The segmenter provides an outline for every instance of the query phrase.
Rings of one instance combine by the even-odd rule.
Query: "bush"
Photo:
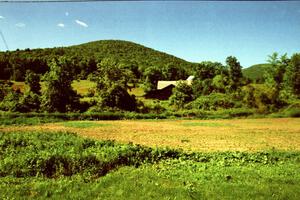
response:
[[[184,82],[179,82],[177,86],[174,88],[173,89],[173,94],[169,97],[170,105],[174,105],[177,109],[179,108],[183,108],[185,104],[193,100],[193,91],[191,86]]]
[[[100,98],[99,104],[100,108],[108,108],[124,110],[131,111],[135,111],[137,107],[137,103],[134,95],[130,95],[125,88],[120,85],[114,84],[116,85],[113,85],[105,91],[103,91],[99,94],[100,96],[99,100]]]
[[[23,112],[35,112],[39,111],[40,105],[40,96],[38,94],[31,92],[26,92],[19,100],[19,109],[16,111]]]
[[[88,174],[93,177],[103,176],[112,170],[122,166],[138,166],[144,163],[151,163],[170,158],[179,158],[182,154],[180,150],[164,149],[152,149],[148,147],[144,147],[139,145],[125,144],[118,144],[112,141],[96,141],[88,139],[84,139],[79,137],[74,134],[60,132],[48,134],[43,132],[34,133],[24,132],[13,132],[9,134],[0,133],[0,155],[2,155],[0,162],[0,176],[26,177],[39,176],[50,178],[56,178],[62,176],[71,176],[77,174]]]
[[[21,105],[19,101],[22,96],[21,92],[20,91],[16,91],[10,90],[8,94],[4,97],[2,102],[0,102],[0,110],[14,112],[16,112],[20,110]]]
[[[141,113],[152,113],[159,114],[163,113],[167,110],[163,104],[164,102],[156,100],[154,101],[150,101],[146,103],[141,102],[143,101],[138,101],[138,111]]]
[[[10,81],[6,81],[0,80],[0,100],[1,102],[4,98],[11,90],[12,83]]]
[[[266,85],[262,84],[251,84],[242,88],[243,103],[244,103],[250,108],[256,108],[259,113],[275,112],[277,109],[285,105],[285,103],[281,101],[280,100],[276,91],[274,88],[271,88]]]
[[[230,95],[219,93],[213,93],[207,96],[201,96],[199,97],[188,105],[187,107],[190,108],[206,110],[213,110],[224,109],[233,108],[235,105],[235,101],[234,103]]]
[[[209,163],[218,165],[235,166],[251,165],[256,164],[271,165],[288,162],[298,164],[300,154],[296,152],[258,152],[254,153],[236,152],[194,153],[186,153],[180,150],[165,148],[152,148],[139,145],[129,144],[119,144],[113,141],[97,141],[80,137],[72,133],[58,132],[54,133],[42,132],[10,132],[9,134],[0,132],[0,177],[30,177],[57,178],[67,176],[79,175],[88,181],[105,175],[111,171],[123,166],[133,166],[137,167],[146,163],[149,164],[174,159],[181,162],[189,160],[197,162]]]

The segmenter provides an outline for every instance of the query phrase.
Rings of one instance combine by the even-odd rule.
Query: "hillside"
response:
[[[96,69],[96,64],[100,62],[104,59],[109,59],[119,64],[130,66],[136,66],[142,72],[148,67],[153,66],[161,68],[171,65],[178,67],[185,70],[191,67],[194,64],[176,57],[132,42],[117,40],[101,40],[99,41],[92,42],[66,47],[38,49],[29,49],[6,52],[0,52],[0,79],[4,79],[23,80],[25,72],[28,68],[38,73],[45,73],[48,69],[48,63],[54,58],[61,56],[66,56],[72,60],[73,69],[75,74],[81,74],[85,76]]]
[[[271,65],[266,63],[264,64],[256,64],[244,69],[243,70],[243,75],[246,77],[250,78],[252,80],[262,79],[265,71],[265,70]]]
[[[138,64],[147,66],[152,65],[160,66],[165,64],[172,63],[180,65],[187,65],[192,64],[184,60],[169,54],[152,49],[139,44],[127,41],[117,40],[103,40],[99,41],[91,42],[66,48],[66,53],[67,51],[74,52],[72,51],[78,52],[78,50],[84,50],[85,54],[88,56],[94,55],[98,59],[108,58],[109,57],[122,61],[128,61],[137,62]]]
[[[257,65],[252,65],[251,67],[243,69],[243,75],[248,78],[254,81],[256,80],[259,81],[263,80],[263,78],[265,71],[270,65],[271,64],[255,64]]]

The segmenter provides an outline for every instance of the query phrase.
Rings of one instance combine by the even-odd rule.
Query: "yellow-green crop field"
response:
[[[162,147],[181,148],[186,151],[199,151],[203,152],[222,151],[245,151],[250,152],[268,150],[300,151],[300,118],[264,118],[262,119],[239,119],[205,120],[129,120],[107,121],[72,121],[26,126],[9,126],[1,127],[0,130],[5,131],[19,130],[20,131],[64,131],[75,132],[82,136],[102,140],[114,140],[118,142],[125,143],[131,142],[135,144],[145,145],[151,147]]]

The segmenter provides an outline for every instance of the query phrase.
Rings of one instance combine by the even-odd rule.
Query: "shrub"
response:
[[[249,84],[251,85],[244,86],[242,89],[243,102],[250,108],[256,108],[259,113],[264,113],[272,111],[274,111],[284,105],[284,102],[280,101],[278,98],[277,90],[273,88],[271,88],[264,84]]]
[[[153,149],[139,145],[127,144],[118,144],[112,141],[96,141],[88,139],[84,139],[79,137],[74,134],[60,132],[48,134],[41,132],[14,132],[7,134],[0,133],[0,154],[2,158],[0,161],[0,176],[26,177],[35,176],[41,176],[49,178],[54,178],[62,176],[71,176],[77,174],[89,174],[90,176],[97,177],[105,175],[110,171],[122,166],[138,166],[146,162],[151,163],[170,158],[179,158],[182,154],[180,150],[164,149]]]
[[[233,108],[235,105],[235,101],[234,103],[230,95],[219,93],[213,93],[207,96],[201,96],[199,97],[188,105],[188,107],[195,108],[195,109],[210,110],[224,109]]]
[[[0,100],[1,102],[4,98],[11,90],[12,83],[8,81],[4,81],[0,80]]]
[[[138,101],[138,111],[141,113],[152,113],[159,114],[163,113],[167,110],[163,104],[164,102],[156,100],[154,101],[150,101],[144,104],[142,101]]]
[[[185,104],[193,100],[193,91],[191,86],[184,82],[179,82],[179,84],[174,88],[173,89],[173,93],[170,97],[170,105],[174,105],[177,108],[183,108]]]
[[[26,92],[19,100],[19,109],[16,111],[23,112],[35,112],[39,111],[40,105],[40,96],[38,94],[31,92]]]
[[[132,111],[136,110],[137,106],[136,100],[134,95],[130,95],[125,88],[120,85],[114,84],[116,85],[113,85],[105,91],[103,91],[99,94],[100,96],[99,106],[102,108],[110,108],[123,110]]]
[[[20,110],[21,105],[19,101],[22,96],[21,92],[20,91],[16,91],[10,90],[7,95],[3,98],[3,100],[0,104],[0,110],[7,111],[16,112]]]

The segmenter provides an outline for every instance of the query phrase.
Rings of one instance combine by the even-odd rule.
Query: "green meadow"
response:
[[[238,152],[233,151],[221,152],[209,152],[205,153],[197,152],[188,153],[180,149],[162,148],[152,148],[131,143],[123,144],[110,140],[105,141],[83,138],[73,133],[63,132],[24,131],[20,132],[6,132],[0,133],[0,198],[5,199],[119,199],[296,199],[300,198],[300,152],[282,151]],[[91,124],[81,123],[87,126]]]

